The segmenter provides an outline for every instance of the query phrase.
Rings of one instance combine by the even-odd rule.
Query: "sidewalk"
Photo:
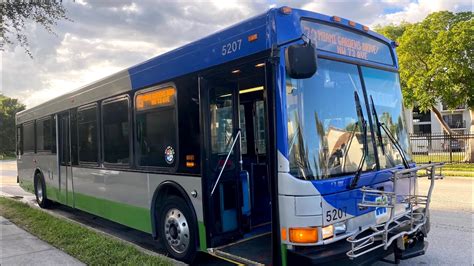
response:
[[[6,219],[0,216],[0,265],[80,265],[84,265],[83,263],[39,239],[18,227]]]

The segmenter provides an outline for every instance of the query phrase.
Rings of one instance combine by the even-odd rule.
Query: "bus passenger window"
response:
[[[98,163],[98,145],[97,110],[97,106],[93,104],[93,106],[78,110],[77,115],[78,138],[79,154],[79,162],[84,163]]]
[[[245,107],[244,105],[240,105],[239,108],[240,130],[241,128],[241,153],[243,154],[247,154],[247,139],[246,130],[245,111]]]
[[[122,164],[129,164],[130,151],[129,130],[129,98],[121,98],[106,102],[104,102],[102,106],[103,132],[104,136],[103,140],[104,160],[105,163]]]
[[[264,101],[258,101],[256,102],[255,103],[255,114],[256,112],[254,119],[255,140],[256,150],[257,154],[266,154],[266,148],[265,127],[265,110]]]
[[[34,153],[35,151],[35,124],[34,122],[31,122],[23,124],[23,134],[24,138],[23,141],[23,149],[25,153]]]
[[[55,144],[55,138],[53,142],[53,132],[52,134],[53,126],[53,121],[51,117],[47,117],[47,118],[39,120],[37,120],[36,125],[36,145],[37,151],[47,152],[51,152],[53,146],[52,146],[54,141]]]
[[[178,158],[176,112],[176,95],[175,88],[171,87],[155,90],[137,95],[135,103],[136,108],[137,142],[137,162],[139,166],[161,167],[162,168],[176,166],[176,158]]]
[[[23,154],[22,135],[22,125],[18,125],[20,126],[17,126],[16,135],[17,133],[16,139],[17,155],[21,155]]]

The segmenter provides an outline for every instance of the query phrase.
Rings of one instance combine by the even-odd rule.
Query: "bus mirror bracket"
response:
[[[310,40],[301,44],[293,44],[287,47],[285,51],[285,60],[286,70],[288,74],[291,78],[300,79],[304,79],[312,77],[316,72],[317,68],[316,57],[317,59],[315,46],[312,44],[311,40]]]

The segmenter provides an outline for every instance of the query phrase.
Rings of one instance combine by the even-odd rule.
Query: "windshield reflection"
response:
[[[362,74],[368,96],[373,98],[379,121],[384,124],[390,132],[399,143],[409,162],[410,161],[409,148],[409,137],[407,133],[403,107],[402,98],[399,80],[397,73],[366,67],[362,67]],[[381,131],[383,144],[378,143],[377,147],[380,165],[382,169],[396,166],[402,164],[403,161],[402,156],[398,151],[385,132]],[[385,155],[383,154],[381,145],[384,145],[384,151]]]
[[[296,177],[304,179],[322,179],[334,176],[356,172],[364,152],[362,127],[357,125],[358,120],[354,98],[354,90],[360,95],[363,95],[361,83],[356,65],[322,59],[318,59],[318,72],[310,79],[295,79],[287,78],[287,108],[290,173]],[[369,152],[362,167],[362,171],[372,168],[375,162],[370,133],[368,131],[367,143]],[[366,105],[363,96],[361,101],[364,111],[364,117],[367,121]]]

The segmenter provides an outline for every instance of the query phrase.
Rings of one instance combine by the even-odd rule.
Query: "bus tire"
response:
[[[41,208],[47,208],[51,206],[51,201],[47,199],[46,194],[46,187],[45,182],[42,175],[39,173],[37,173],[34,179],[34,188],[35,192],[36,200],[38,204]]]
[[[160,237],[160,241],[170,255],[174,258],[190,264],[195,258],[197,251],[197,243],[196,239],[197,235],[197,226],[191,210],[185,200],[180,197],[174,195],[167,198],[160,207],[158,223],[158,230]]]

